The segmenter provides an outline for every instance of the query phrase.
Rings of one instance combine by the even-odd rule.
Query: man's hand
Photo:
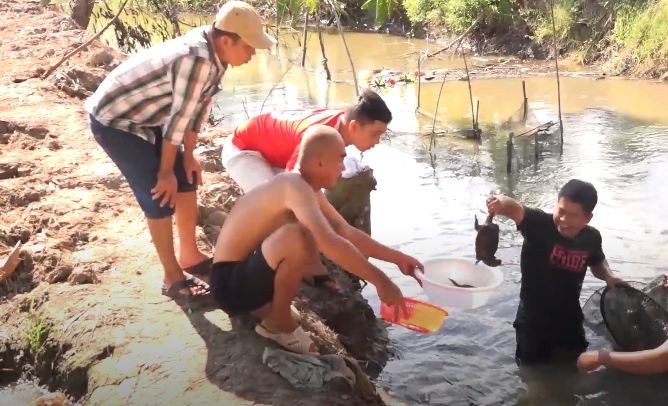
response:
[[[178,185],[177,179],[173,171],[164,172],[160,171],[157,175],[157,181],[155,186],[151,190],[153,200],[161,200],[160,204],[161,208],[168,204],[170,207],[174,207],[174,200],[176,196]]]
[[[423,271],[424,267],[422,263],[416,259],[403,253],[399,252],[399,254],[394,262],[404,275],[413,277],[421,286],[421,282],[415,275],[415,269],[417,268]]]
[[[401,309],[404,315],[408,315],[408,313],[402,292],[389,278],[385,277],[384,282],[378,286],[376,286],[380,300],[388,305],[393,306],[394,310],[394,319],[395,321],[399,319],[399,310]]]
[[[602,365],[599,359],[599,351],[589,351],[581,354],[577,361],[577,366],[580,373],[586,373],[592,371],[596,369]]]
[[[513,203],[513,199],[507,196],[501,194],[499,195],[489,196],[486,200],[487,209],[489,214],[496,215],[508,216],[508,211]]]
[[[605,282],[608,287],[608,288],[613,289],[617,287],[618,286],[624,285],[628,285],[624,280],[611,274],[606,278]]]
[[[202,170],[201,165],[198,160],[191,154],[185,153],[183,159],[183,163],[187,181],[192,185],[196,179],[198,185],[203,186],[202,175],[201,177]]]

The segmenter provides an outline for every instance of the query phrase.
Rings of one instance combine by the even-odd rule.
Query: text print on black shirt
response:
[[[588,251],[576,250],[569,250],[557,243],[555,243],[552,248],[550,256],[550,262],[553,266],[572,272],[586,272],[587,266],[587,261],[589,256]]]

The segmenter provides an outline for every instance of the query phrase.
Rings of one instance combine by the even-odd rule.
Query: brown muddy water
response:
[[[594,183],[600,195],[592,224],[602,232],[605,252],[612,267],[628,280],[647,281],[668,270],[668,219],[660,209],[668,199],[665,183],[668,170],[668,91],[663,83],[615,79],[602,80],[562,78],[562,106],[565,136],[562,155],[554,137],[542,138],[538,162],[533,157],[533,144],[518,139],[512,175],[506,175],[506,132],[498,125],[518,112],[522,102],[522,79],[489,79],[472,81],[473,98],[480,101],[479,119],[484,131],[482,143],[463,139],[452,132],[440,134],[431,153],[428,146],[440,83],[422,84],[420,106],[428,115],[416,114],[417,87],[410,83],[379,90],[394,113],[388,139],[363,155],[363,162],[373,167],[379,185],[372,195],[372,234],[377,240],[424,260],[433,257],[474,257],[473,215],[483,215],[485,197],[492,192],[505,192],[527,204],[552,210],[559,187],[569,178],[578,177]],[[522,239],[511,222],[502,220],[499,252],[505,281],[487,306],[472,311],[453,311],[439,332],[425,336],[397,327],[389,327],[396,354],[377,380],[393,397],[409,404],[454,405],[668,405],[668,377],[639,378],[603,369],[583,377],[550,369],[540,374],[521,374],[514,361],[515,338],[512,324],[519,296],[519,255]],[[305,70],[300,67],[299,32],[283,36],[281,48],[270,53],[260,52],[249,65],[228,70],[213,112],[223,133],[249,116],[276,109],[323,106],[342,107],[356,99],[350,66],[339,35],[325,35],[325,47],[334,83],[325,81],[316,35],[310,34]],[[377,34],[350,33],[346,36],[357,71],[381,68],[412,72],[416,69],[418,51],[436,46],[427,42]],[[465,127],[471,122],[467,83],[458,81],[445,84],[436,118],[438,131]],[[532,121],[543,122],[557,119],[555,78],[530,76],[525,79]],[[388,265],[380,263],[409,297],[426,298],[418,285]],[[444,56],[429,61],[426,69],[462,67],[462,59]],[[588,274],[583,287],[582,302],[603,283]],[[608,348],[611,344],[588,330],[590,348]],[[379,302],[374,287],[366,287],[365,295],[377,311]],[[16,392],[0,390],[0,401]]]
[[[574,176],[594,183],[600,195],[592,224],[602,232],[606,255],[612,267],[627,280],[648,281],[668,270],[668,219],[660,211],[668,197],[664,184],[668,170],[668,117],[663,108],[668,99],[664,83],[616,79],[598,80],[568,77],[561,80],[564,132],[563,155],[556,137],[541,138],[538,162],[534,159],[533,144],[518,139],[512,175],[506,173],[506,132],[498,125],[517,113],[523,100],[521,79],[489,79],[472,81],[473,98],[480,100],[480,124],[485,130],[482,143],[463,139],[452,132],[439,136],[431,154],[428,148],[432,118],[415,114],[417,90],[413,83],[380,90],[394,114],[389,139],[363,155],[363,162],[373,167],[379,185],[372,195],[372,233],[376,239],[424,260],[434,257],[474,257],[473,215],[485,214],[485,197],[492,192],[504,192],[530,205],[552,211],[560,185]],[[425,336],[397,327],[389,327],[396,353],[379,378],[379,383],[398,399],[411,404],[454,405],[571,405],[668,405],[668,377],[641,378],[602,369],[585,376],[554,370],[521,374],[514,361],[515,338],[512,323],[518,301],[520,277],[519,256],[522,240],[511,222],[502,220],[499,255],[506,281],[486,307],[468,311],[453,311],[439,332]],[[223,117],[221,128],[229,128],[250,115],[275,109],[317,106],[344,106],[354,100],[354,87],[347,83],[328,83],[321,73],[319,48],[312,37],[305,71],[300,68],[298,48],[280,48],[278,55],[260,54],[247,66],[231,70],[224,80],[224,91],[217,102],[216,115]],[[346,34],[356,69],[386,68],[410,72],[416,69],[416,52],[433,44],[376,34]],[[444,130],[469,126],[471,113],[466,83],[457,81],[445,84],[437,116],[437,129]],[[531,119],[540,123],[558,119],[555,78],[530,76],[525,79]],[[340,37],[326,36],[326,48],[333,79],[352,81],[352,73]],[[426,299],[419,286],[390,266],[379,263],[403,289],[406,296]],[[440,83],[422,84],[420,106],[430,115],[435,109]],[[604,283],[588,274],[583,287],[582,302]],[[460,66],[461,59],[445,57],[429,62],[428,69]],[[590,348],[609,348],[611,344],[587,330]],[[377,310],[379,301],[371,286],[364,293]]]

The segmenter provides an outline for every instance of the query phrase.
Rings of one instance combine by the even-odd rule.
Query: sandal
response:
[[[163,284],[161,291],[162,294],[175,300],[180,299],[196,299],[208,297],[210,293],[209,286],[197,278],[192,277],[174,283],[168,288]],[[182,293],[181,290],[192,288],[202,288],[205,293]]]
[[[300,326],[299,326],[293,331],[289,333],[274,333],[269,331],[260,323],[258,323],[255,328],[255,332],[259,335],[265,338],[273,341],[288,350],[297,353],[314,355],[318,355],[319,353],[310,350],[311,346],[315,344],[308,333]]]
[[[202,261],[197,264],[187,268],[183,268],[183,272],[184,271],[192,275],[204,275],[209,274],[212,268],[213,258],[209,258]]]

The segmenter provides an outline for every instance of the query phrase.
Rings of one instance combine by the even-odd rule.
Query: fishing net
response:
[[[582,308],[586,324],[597,334],[603,336],[623,350],[628,351],[633,351],[656,348],[668,339],[668,290],[663,287],[663,278],[661,277],[647,285],[636,282],[629,282],[629,286],[620,286],[615,289],[602,288],[593,293]]]
[[[552,121],[542,122],[540,121],[533,110],[528,103],[521,102],[518,108],[504,120],[496,124],[502,129],[513,131],[518,136],[526,132],[543,127],[548,126],[548,123],[552,123]]]

